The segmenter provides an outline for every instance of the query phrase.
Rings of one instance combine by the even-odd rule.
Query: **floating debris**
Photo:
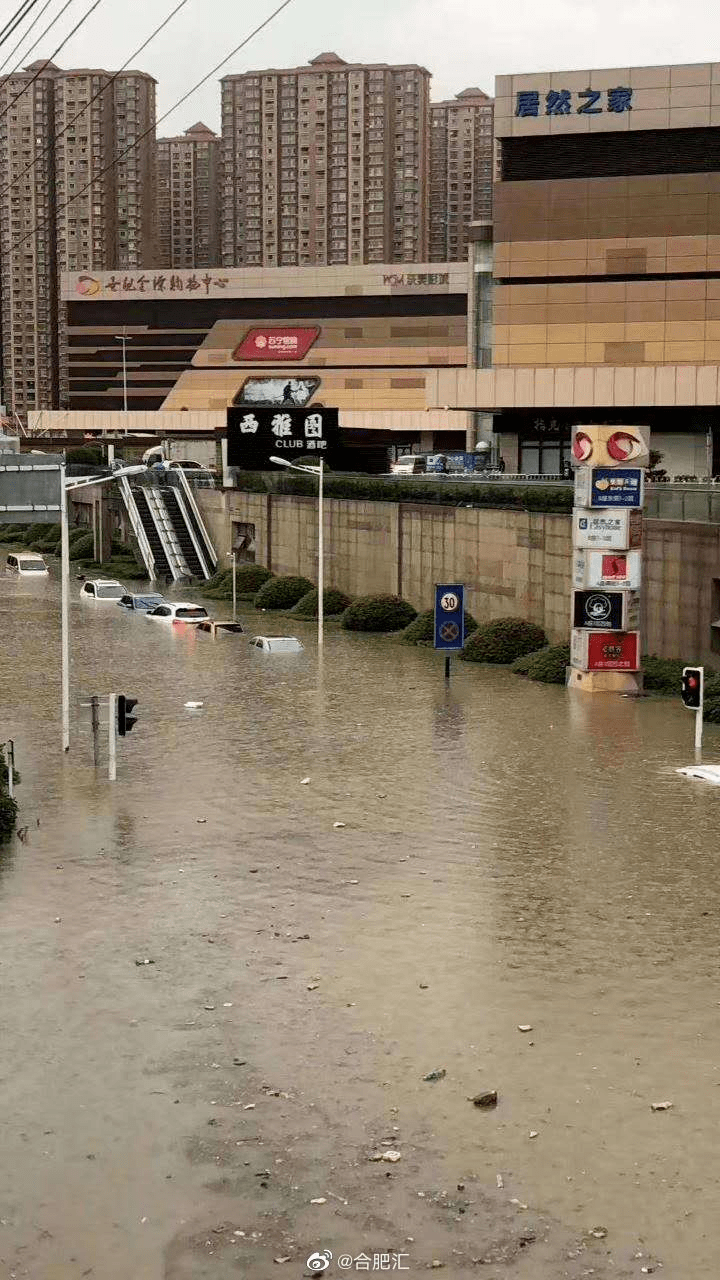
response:
[[[494,1108],[498,1102],[498,1095],[496,1090],[488,1090],[479,1093],[468,1099],[477,1107],[487,1109]]]
[[[654,1112],[661,1112],[670,1110],[674,1105],[672,1101],[667,1100],[651,1104],[651,1110]]]
[[[436,1069],[423,1076],[423,1082],[433,1082],[441,1080],[446,1077],[446,1069]]]

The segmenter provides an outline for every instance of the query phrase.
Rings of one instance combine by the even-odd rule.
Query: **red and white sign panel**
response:
[[[640,635],[639,631],[621,632],[588,631],[575,628],[572,632],[571,643],[571,666],[588,671],[626,671],[632,672],[640,670]]]
[[[233,360],[238,361],[269,362],[301,361],[308,353],[316,341],[320,333],[319,327],[280,327],[258,328],[250,329],[233,353]]]
[[[599,588],[630,588],[636,590],[641,586],[641,553],[637,551],[585,551],[579,550],[574,553],[573,562],[573,585],[577,590]]]

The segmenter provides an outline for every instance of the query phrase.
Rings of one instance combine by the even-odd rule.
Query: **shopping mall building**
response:
[[[495,90],[496,180],[494,191],[494,262],[492,367],[428,371],[429,405],[486,414],[507,471],[555,473],[567,458],[572,423],[648,423],[668,474],[700,477],[720,472],[720,64],[552,72],[498,77]]]

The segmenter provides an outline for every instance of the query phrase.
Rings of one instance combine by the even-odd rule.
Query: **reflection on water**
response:
[[[380,638],[328,631],[322,671],[318,669],[313,628],[302,628],[303,654],[274,657],[249,648],[246,638],[162,627],[108,605],[72,603],[72,752],[60,755],[57,585],[0,580],[3,674],[2,736],[16,739],[24,821],[42,820],[28,847],[7,850],[0,859],[3,960],[24,967],[29,992],[43,985],[48,941],[29,953],[26,944],[46,914],[45,894],[59,862],[83,885],[66,910],[87,913],[94,937],[123,935],[111,911],[119,895],[134,927],[197,930],[212,877],[232,887],[248,855],[276,878],[273,902],[336,921],[342,947],[332,963],[352,1016],[389,1044],[383,1079],[442,1064],[457,1076],[480,1051],[483,1079],[497,1081],[507,1105],[503,1127],[487,1132],[481,1153],[447,1090],[433,1092],[435,1140],[463,1166],[513,1167],[525,1197],[572,1222],[603,1221],[623,1240],[646,1236],[675,1275],[713,1275],[719,1252],[703,1233],[714,1219],[715,1123],[720,1102],[720,1030],[717,1019],[719,794],[673,774],[691,755],[692,723],[677,703],[581,696],[456,662],[447,686],[441,657]],[[86,696],[112,689],[139,697],[138,726],[120,745],[116,786],[93,768]],[[7,994],[10,1025],[18,1032],[23,988]],[[404,993],[431,976],[421,1015]],[[650,1113],[650,1102],[668,1096],[677,1104],[666,1117]],[[519,1022],[533,1023],[533,1044],[517,1046]],[[196,876],[197,894],[185,897],[182,876]],[[708,753],[720,751],[718,732],[707,729]],[[20,1039],[20,1057],[35,1044],[29,1029]],[[264,630],[265,620],[247,617],[249,634]],[[71,1063],[79,1045],[70,1038],[63,1047]],[[541,1140],[527,1144],[527,1132],[542,1125]],[[202,711],[185,711],[187,700],[203,700]],[[284,620],[271,631],[298,629]]]

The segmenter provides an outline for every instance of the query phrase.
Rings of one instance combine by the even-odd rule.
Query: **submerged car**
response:
[[[84,582],[80,591],[80,600],[90,600],[107,603],[112,602],[117,603],[127,592],[123,584],[115,580],[92,579]]]
[[[165,603],[165,599],[161,594],[155,593],[131,593],[122,596],[117,602],[119,606],[129,611],[142,612],[146,612],[155,608]]]
[[[203,607],[190,602],[166,602],[155,607],[146,612],[144,616],[149,620],[169,624],[179,623],[196,624],[208,618],[207,610]]]
[[[265,652],[274,653],[294,653],[302,651],[304,647],[301,641],[295,637],[267,636],[256,636],[250,640],[250,645]]]
[[[244,630],[240,622],[231,620],[216,620],[208,618],[198,623],[198,630],[211,634],[214,637],[223,632],[243,634]]]
[[[21,552],[8,555],[6,563],[6,573],[21,576],[48,576],[49,572],[48,567],[41,555],[29,552],[25,553]]]

